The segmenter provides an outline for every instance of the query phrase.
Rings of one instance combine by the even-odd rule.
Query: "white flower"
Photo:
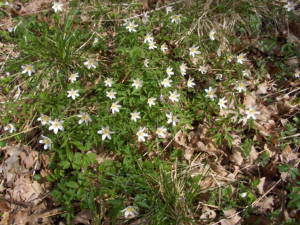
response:
[[[126,29],[130,32],[136,32],[136,29],[135,28],[139,26],[133,22],[135,21],[129,21],[131,22],[127,22],[126,25]]]
[[[178,102],[179,100],[180,94],[177,93],[177,91],[171,92],[170,90],[169,94],[170,93],[169,99],[173,102]]]
[[[93,42],[93,46],[96,46],[98,44],[99,40],[98,36],[97,38],[96,36]]]
[[[102,140],[105,141],[103,140],[107,139],[111,140],[111,134],[115,133],[111,131],[110,130],[108,126],[106,127],[102,127],[102,129],[97,131],[98,134],[102,134]]]
[[[39,143],[44,145],[44,150],[50,149],[51,147],[52,142],[50,138],[47,137],[42,135],[41,137],[43,138],[40,140],[39,139]]]
[[[68,80],[72,83],[74,83],[77,79],[79,77],[78,73],[73,73],[69,76]]]
[[[76,97],[79,97],[79,90],[70,89],[72,90],[66,92],[68,92],[67,98],[68,97],[69,97],[73,99],[74,101]]]
[[[284,7],[287,11],[291,11],[294,10],[297,4],[293,2],[289,2],[291,1],[287,2],[285,6]]]
[[[15,27],[9,27],[7,28],[8,32],[11,32],[9,33],[14,32],[15,32],[17,27],[18,26],[13,26]]]
[[[49,123],[51,120],[52,119],[48,116],[43,114],[36,120],[39,121],[40,121],[42,125],[44,125],[49,124]]]
[[[116,97],[116,92],[112,90],[108,91],[106,91],[106,96],[111,99],[115,99]]]
[[[187,71],[187,65],[184,63],[183,62],[180,66],[180,72],[182,76],[185,76]]]
[[[242,64],[247,61],[246,54],[244,53],[239,54],[236,58],[237,60],[237,63]]]
[[[209,37],[211,40],[215,40],[216,38],[215,39],[216,29],[215,31],[214,29],[209,32]]]
[[[147,44],[149,44],[149,49],[152,50],[157,48],[156,43],[153,41],[151,41]]]
[[[91,116],[90,118],[89,114],[84,112],[85,113],[82,113],[78,115],[77,116],[81,119],[77,122],[80,124],[82,124],[84,122],[86,124],[87,124],[92,121]]]
[[[57,134],[59,130],[63,131],[64,130],[63,125],[62,127],[63,122],[61,119],[60,121],[56,119],[54,121],[50,121],[50,125],[51,124],[49,128],[50,132],[52,129],[54,133]]]
[[[132,206],[129,206],[127,207],[120,212],[124,213],[124,217],[130,219],[135,217],[139,214],[137,208]]]
[[[153,34],[148,34],[150,33],[146,34],[144,39],[144,43],[149,43],[154,41],[154,39],[152,35]]]
[[[138,138],[138,142],[142,142],[146,141],[146,138],[150,136],[149,135],[146,131],[146,128],[144,127],[142,128],[140,128],[138,132],[136,134]]]
[[[206,74],[208,72],[209,66],[207,65],[203,65],[199,67],[198,70],[199,72],[200,70],[201,74]]]
[[[250,108],[246,109],[245,114],[246,112],[246,119],[248,120],[252,118],[254,120],[256,119],[256,115],[258,115],[261,113],[258,111],[253,107],[254,108]]]
[[[136,88],[136,89],[141,88],[143,84],[142,79],[141,81],[138,77],[137,79],[133,80],[133,82],[132,86]]]
[[[167,87],[171,87],[171,82],[173,81],[168,78],[170,77],[168,77],[164,79],[161,83],[162,86],[166,88]]]
[[[113,81],[113,79],[111,78],[107,78],[104,82],[106,87],[112,87]]]
[[[146,24],[149,22],[149,17],[148,12],[144,12],[143,14],[142,21],[145,25]]]
[[[243,76],[246,77],[250,77],[251,76],[251,72],[248,68],[247,70],[243,70],[242,73]]]
[[[159,127],[158,129],[157,127],[156,134],[157,134],[159,138],[166,138],[167,136],[167,129],[164,127]]]
[[[206,97],[208,97],[212,99],[216,98],[215,91],[216,93],[216,89],[214,89],[211,87],[207,88],[209,89],[205,89],[206,95]]]
[[[144,66],[148,68],[149,66],[149,59],[145,59],[144,62]]]
[[[163,53],[166,54],[168,50],[168,47],[165,43],[161,45],[161,48],[160,48]]]
[[[241,81],[240,83],[239,81],[235,87],[236,90],[240,93],[247,90],[246,87],[246,83]]]
[[[226,105],[227,101],[225,97],[224,97],[220,99],[219,100],[218,104],[220,108],[220,109],[224,109],[228,107]]]
[[[152,97],[148,98],[147,102],[149,106],[150,107],[156,104],[156,102],[155,104],[156,98]]]
[[[177,24],[181,22],[181,15],[172,15],[171,17],[171,21],[172,23],[176,23]]]
[[[134,113],[130,113],[131,117],[131,121],[132,119],[135,123],[138,119],[141,119],[140,112],[132,112]]]
[[[60,11],[63,11],[63,4],[59,2],[54,2],[52,8],[54,11],[56,13]]]
[[[168,120],[167,121],[168,124],[172,124],[172,126],[176,126],[176,125],[179,121],[178,117],[175,115],[172,114],[174,113],[166,113],[166,116]]]
[[[94,69],[98,66],[98,62],[94,59],[93,58],[89,58],[85,63],[84,61],[84,65],[89,69],[93,68]]]
[[[113,102],[110,108],[112,112],[112,114],[113,114],[120,111],[121,105],[118,104],[118,102],[114,102],[114,104]]]
[[[24,65],[26,66],[22,66],[22,70],[23,68],[22,73],[22,74],[26,73],[30,76],[33,75],[31,74],[35,72],[35,71],[34,67],[31,65]]]
[[[189,48],[189,55],[193,57],[194,57],[199,54],[201,53],[198,49],[200,48],[197,46],[191,46],[193,47]]]
[[[168,14],[172,12],[173,10],[174,9],[170,6],[166,7],[166,14]]]
[[[298,69],[296,69],[294,76],[296,78],[300,78],[300,70]]]
[[[242,192],[244,193],[240,193],[240,197],[245,198],[247,196],[247,192]]]
[[[195,85],[194,80],[195,79],[190,77],[187,82],[187,87],[189,88],[193,88]]]
[[[4,127],[4,131],[9,131],[9,133],[12,133],[16,131],[16,129],[14,125],[10,123],[8,124]]]
[[[167,75],[170,76],[174,75],[173,68],[169,66],[166,70]]]

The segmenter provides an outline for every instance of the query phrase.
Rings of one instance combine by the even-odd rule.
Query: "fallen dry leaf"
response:
[[[32,204],[36,204],[40,202],[41,201],[40,196],[43,192],[43,189],[41,185],[36,181],[32,181],[32,179],[28,177],[24,176],[22,176],[15,180],[14,188],[11,188],[7,189],[7,193],[6,197],[9,199],[10,197],[13,201],[26,203],[27,202]]]
[[[201,217],[200,215],[200,219],[205,220],[211,220],[216,218],[216,213],[215,211],[210,209],[207,207],[203,207]]]
[[[249,154],[249,160],[251,164],[258,158],[258,153],[253,145],[251,148],[251,150]]]
[[[239,166],[241,166],[243,162],[243,160],[242,153],[236,149],[234,147],[233,150],[234,151],[230,158],[230,160]]]
[[[79,212],[75,217],[72,222],[72,224],[76,225],[79,224],[90,225],[92,220],[92,214],[90,210],[83,210]]]
[[[185,148],[184,154],[184,158],[188,161],[191,161],[192,157],[194,153],[194,149],[190,147],[186,147],[188,148]]]
[[[291,145],[287,145],[282,152],[282,154],[280,156],[282,162],[284,163],[288,163],[292,161],[296,160],[300,157],[298,157],[298,153],[294,152],[293,151],[290,146]]]
[[[263,194],[264,192],[264,186],[266,178],[267,177],[262,177],[260,180],[259,185],[258,183],[257,188],[260,194]]]
[[[269,82],[264,82],[260,84],[259,84],[257,88],[256,94],[267,94],[268,92],[268,88],[271,86],[267,83]]]
[[[271,210],[272,212],[274,202],[274,198],[273,196],[269,196],[264,198],[263,199],[256,204],[256,205],[261,212],[266,212],[267,210]]]
[[[229,210],[225,210],[223,211],[225,216],[228,219],[223,219],[220,221],[221,225],[235,225],[241,222],[241,218],[238,214],[235,209],[231,209]]]

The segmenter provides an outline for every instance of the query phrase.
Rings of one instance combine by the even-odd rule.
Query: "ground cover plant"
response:
[[[300,125],[299,110],[300,75],[299,62],[299,1],[235,0],[201,0],[167,1],[163,4],[149,3],[149,9],[145,10],[141,1],[81,1],[77,0],[67,1],[34,0],[15,2],[2,2],[0,14],[1,23],[0,108],[0,141],[1,149],[0,216],[2,224],[177,224],[298,224],[300,202],[299,187],[299,129]]]

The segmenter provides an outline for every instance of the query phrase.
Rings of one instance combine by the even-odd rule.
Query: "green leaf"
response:
[[[74,189],[77,189],[79,186],[76,182],[72,181],[70,181],[66,183],[66,186]]]

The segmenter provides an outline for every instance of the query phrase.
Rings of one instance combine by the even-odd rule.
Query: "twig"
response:
[[[87,44],[94,36],[95,32],[93,32],[87,41],[80,46],[76,51],[75,49],[75,53],[81,49],[86,45],[87,45]]]
[[[281,182],[281,179],[279,180],[267,191],[259,198],[250,205],[253,207],[255,207],[259,201],[260,201],[270,192]]]
[[[40,126],[36,126],[27,130],[26,130],[20,132],[7,137],[1,138],[0,141],[8,140],[9,139],[18,135],[29,132],[39,127]]]
[[[299,133],[292,135],[280,138],[281,140],[285,140],[286,139],[300,136],[300,133]]]
[[[286,94],[287,95],[292,94],[290,93],[298,92],[296,91],[300,90],[300,88],[298,88],[296,89],[291,91]]]

